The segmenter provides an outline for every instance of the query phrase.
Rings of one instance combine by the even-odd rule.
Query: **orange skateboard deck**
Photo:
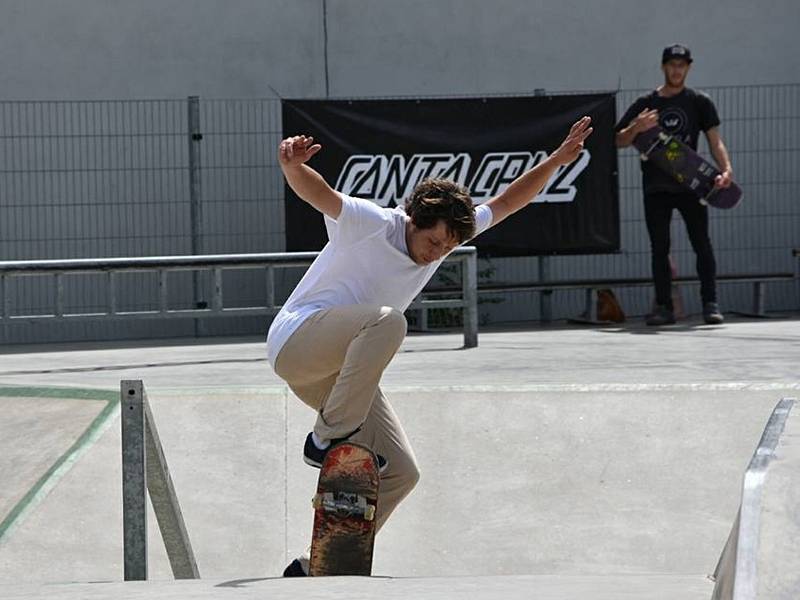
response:
[[[313,499],[313,506],[315,511],[309,572],[310,576],[355,575],[369,576],[371,572],[375,532],[375,514],[377,506],[379,483],[378,463],[374,453],[368,447],[352,442],[344,442],[336,445],[327,453],[321,469],[316,493]]]

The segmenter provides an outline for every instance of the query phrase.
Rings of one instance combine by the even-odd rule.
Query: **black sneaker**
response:
[[[312,433],[309,433],[305,442],[303,454],[303,459],[306,464],[316,468],[321,468],[325,457],[328,451],[339,442],[345,441],[348,437],[331,440],[329,445],[324,449],[319,449],[313,440]],[[383,456],[376,454],[378,462],[378,470],[382,473],[387,466],[387,461]]]
[[[703,310],[703,317],[706,324],[721,324],[724,322],[724,318],[716,302],[705,302]]]
[[[663,305],[657,305],[653,313],[648,316],[645,323],[649,326],[660,326],[674,324],[676,322],[673,310]]]
[[[294,559],[286,568],[283,573],[283,577],[303,577],[308,576],[298,559]]]

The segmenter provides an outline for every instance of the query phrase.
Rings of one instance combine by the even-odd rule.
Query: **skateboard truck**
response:
[[[370,521],[374,520],[375,512],[375,506],[368,503],[366,497],[356,494],[341,492],[327,492],[322,494],[315,494],[312,500],[312,506],[316,509],[322,508],[325,512],[334,513],[338,516],[346,517],[355,516],[363,517],[365,521]]]
[[[650,153],[658,146],[663,144],[664,145],[668,144],[672,137],[668,135],[661,132],[653,141],[649,147],[645,151],[640,154],[641,159],[645,161],[649,159]]]

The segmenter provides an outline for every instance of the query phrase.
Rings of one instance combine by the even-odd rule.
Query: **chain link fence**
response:
[[[187,100],[51,102],[0,102],[0,260],[11,260],[279,252],[284,250],[283,182],[275,153],[281,133],[280,101],[273,99]],[[792,271],[791,249],[800,245],[800,143],[800,84],[705,88],[719,109],[722,134],[731,154],[736,178],[745,190],[744,204],[732,211],[712,211],[711,231],[720,273]],[[640,277],[649,275],[649,247],[643,215],[638,155],[628,148],[619,157],[622,252],[610,255],[546,257],[549,279]],[[15,323],[0,327],[0,342],[14,343],[229,334],[264,334],[269,323],[253,318],[236,318],[203,326],[195,322],[143,323]],[[480,317],[484,324],[538,319],[541,299],[536,292],[481,296]],[[10,314],[36,314],[50,311],[55,292],[53,282],[45,277],[19,277],[7,281]],[[481,259],[478,269],[481,282],[529,282],[538,280],[542,265],[540,257]],[[66,308],[85,311],[108,304],[98,275],[67,278],[63,291]],[[132,310],[158,304],[157,278],[133,273],[119,281],[118,295]],[[266,294],[261,272],[234,272],[225,283],[231,305],[258,305]],[[202,307],[210,282],[201,277],[183,273],[170,289],[171,306]],[[680,274],[692,274],[695,259],[678,216],[673,224],[673,255]],[[618,290],[617,294],[628,315],[641,315],[648,311],[652,292],[644,287]],[[557,293],[551,310],[555,319],[573,316],[582,309],[584,299],[579,291]],[[770,287],[768,310],[797,309],[797,289],[789,283]],[[720,289],[723,308],[742,308],[750,302],[750,287],[731,284]],[[624,90],[617,93],[618,115],[645,90]],[[300,270],[275,283],[281,293],[287,293],[301,274]],[[699,311],[698,295],[689,287],[685,303],[690,311]],[[432,315],[427,326],[448,325],[448,314]]]

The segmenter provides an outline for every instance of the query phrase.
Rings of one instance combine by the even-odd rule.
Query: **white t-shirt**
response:
[[[406,309],[433,275],[445,257],[428,265],[418,265],[409,256],[405,235],[406,222],[409,218],[401,207],[392,209],[382,208],[372,202],[340,194],[343,208],[337,220],[325,217],[329,241],[307,271],[273,321],[267,337],[267,350],[269,362],[273,365],[282,347],[296,329],[313,313],[335,306],[356,305],[390,306],[402,312]],[[480,204],[476,209],[476,235],[488,229],[492,223],[491,208]]]

